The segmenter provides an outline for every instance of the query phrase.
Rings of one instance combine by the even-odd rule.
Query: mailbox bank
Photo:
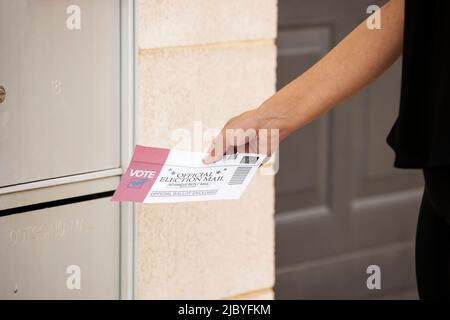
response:
[[[0,5],[0,241],[0,299],[54,298],[103,298],[107,299],[132,298],[132,255],[133,227],[133,209],[131,205],[110,202],[110,197],[119,180],[123,165],[127,163],[133,143],[132,138],[134,41],[133,36],[133,0],[51,0],[1,0]]]

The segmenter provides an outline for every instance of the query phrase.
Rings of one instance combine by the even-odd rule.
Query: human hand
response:
[[[206,165],[222,159],[224,155],[233,154],[237,152],[246,153],[257,153],[269,156],[275,151],[279,143],[279,130],[280,118],[271,116],[261,108],[257,108],[243,113],[228,120],[219,134],[212,142],[207,155],[203,160]]]

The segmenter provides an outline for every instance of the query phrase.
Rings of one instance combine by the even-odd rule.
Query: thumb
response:
[[[202,159],[205,164],[210,164],[222,159],[227,149],[225,143],[224,128],[219,135],[213,140],[204,158]]]

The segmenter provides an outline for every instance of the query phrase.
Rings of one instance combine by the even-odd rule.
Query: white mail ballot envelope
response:
[[[199,152],[192,152],[142,146],[137,145],[127,171],[123,175],[119,185],[112,198],[113,201],[128,201],[146,203],[166,203],[231,199],[239,199],[266,156],[258,154],[239,153],[225,156],[225,158],[215,163],[206,165],[202,161],[204,154]]]

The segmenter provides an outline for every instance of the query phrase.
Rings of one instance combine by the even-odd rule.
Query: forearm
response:
[[[276,122],[280,123],[280,137],[283,138],[294,130],[308,123],[327,111],[368,84],[386,70],[401,55],[403,39],[404,0],[392,0],[381,8],[382,26],[381,30],[369,30],[364,21],[320,61],[269,99],[259,108],[269,122],[267,127],[277,127]]]

